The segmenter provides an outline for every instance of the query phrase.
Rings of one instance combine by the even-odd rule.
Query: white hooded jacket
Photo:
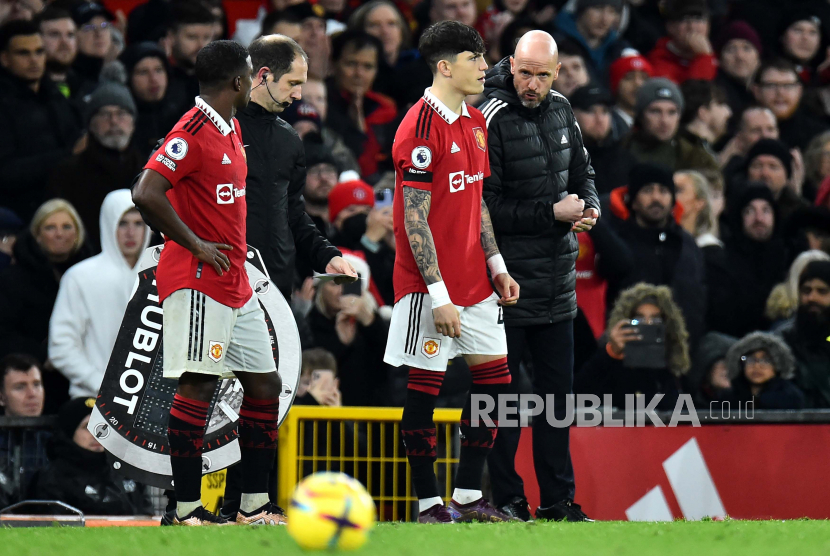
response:
[[[126,212],[135,208],[128,189],[109,192],[102,205],[100,215],[101,253],[71,267],[62,278],[50,322],[48,353],[53,364],[70,382],[70,397],[96,396],[106,369],[136,278],[136,270],[130,267],[119,248],[117,240],[118,223]],[[142,251],[148,247],[151,231],[146,226]]]

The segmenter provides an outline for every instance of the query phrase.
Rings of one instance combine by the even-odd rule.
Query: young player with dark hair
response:
[[[485,502],[480,489],[483,467],[497,431],[495,427],[471,424],[471,397],[467,399],[461,418],[461,451],[454,492],[448,509],[443,506],[432,466],[436,458],[436,430],[432,415],[449,358],[463,355],[472,373],[471,394],[495,396],[506,391],[510,378],[506,357],[507,349],[500,305],[511,305],[517,302],[520,288],[508,274],[497,246],[488,210],[482,199],[482,181],[489,173],[485,119],[479,111],[463,102],[466,96],[483,92],[486,65],[483,40],[472,27],[453,21],[443,21],[428,28],[420,38],[419,50],[433,71],[433,84],[407,113],[397,132],[393,151],[397,192],[394,198],[394,229],[397,253],[394,271],[395,304],[384,361],[391,365],[410,365],[407,396],[400,428],[419,501],[419,523],[445,523],[453,521],[506,521],[512,519]],[[488,268],[498,294],[494,293],[488,275]]]
[[[195,107],[186,113],[151,158],[133,191],[133,200],[148,220],[167,237],[158,265],[156,279],[163,310],[164,376],[180,381],[169,416],[168,439],[177,505],[173,524],[197,526],[231,523],[204,510],[200,501],[202,451],[209,404],[220,378],[236,376],[245,390],[239,417],[239,439],[243,477],[241,506],[235,522],[243,524],[284,524],[283,512],[268,500],[268,473],[275,456],[281,381],[276,369],[264,313],[252,291],[245,268],[246,252],[246,192],[247,160],[235,113],[250,101],[253,69],[247,49],[232,41],[214,41],[199,51],[195,68],[201,89]]]

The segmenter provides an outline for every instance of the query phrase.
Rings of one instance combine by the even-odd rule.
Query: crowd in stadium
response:
[[[293,282],[286,286],[305,352],[296,403],[329,406],[403,406],[407,373],[382,362],[394,298],[392,275],[395,257],[392,210],[395,180],[391,149],[397,125],[433,79],[416,47],[420,32],[432,23],[452,19],[475,27],[485,40],[490,67],[512,54],[520,37],[529,30],[546,29],[557,41],[561,69],[552,87],[571,102],[594,172],[602,212],[594,229],[577,235],[574,392],[599,394],[664,394],[668,409],[681,393],[690,393],[700,409],[714,401],[755,402],[755,409],[830,408],[830,5],[827,1],[637,0],[375,0],[270,0],[256,19],[229,22],[219,0],[149,0],[127,14],[80,0],[0,0],[0,369],[0,403],[6,416],[60,415],[49,447],[50,463],[29,477],[32,497],[71,499],[80,474],[102,476],[99,513],[146,513],[148,504],[136,484],[114,475],[104,464],[103,448],[84,430],[91,408],[84,400],[97,394],[134,281],[134,268],[145,247],[162,243],[134,207],[128,190],[157,143],[192,105],[200,90],[193,71],[198,51],[213,39],[231,38],[246,45],[258,36],[279,33],[295,39],[308,55],[308,79],[298,100],[279,115],[299,134],[305,149],[305,213],[362,276],[360,292],[329,282],[315,287],[310,262],[298,257]],[[664,368],[634,368],[624,364],[628,322],[664,323],[667,355]],[[459,407],[470,374],[461,358],[452,362],[438,405]],[[519,392],[530,392],[533,368],[529,358],[513,378]],[[0,507],[8,494],[0,481]]]

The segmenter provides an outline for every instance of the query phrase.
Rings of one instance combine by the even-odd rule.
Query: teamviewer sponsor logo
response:
[[[234,199],[233,184],[218,184],[217,187],[217,204],[234,204]]]
[[[463,170],[458,172],[450,173],[449,176],[449,181],[450,193],[454,193],[465,189],[465,174]]]

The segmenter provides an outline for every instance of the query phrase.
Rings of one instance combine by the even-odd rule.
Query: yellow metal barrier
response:
[[[281,506],[286,507],[297,483],[306,476],[318,471],[343,471],[353,476],[366,486],[376,503],[380,520],[412,520],[412,510],[417,498],[412,491],[409,466],[400,439],[401,408],[293,406],[281,426],[279,436],[278,499]],[[438,435],[436,475],[444,486],[444,500],[448,502],[452,492],[452,479],[459,452],[458,427],[461,409],[436,409],[434,415]]]

